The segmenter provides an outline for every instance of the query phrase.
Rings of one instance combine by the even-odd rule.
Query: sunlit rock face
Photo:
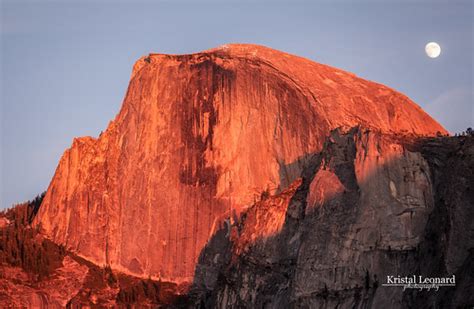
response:
[[[226,45],[215,49],[190,55],[170,55],[152,54],[142,58],[135,64],[128,90],[119,114],[98,138],[87,137],[75,139],[70,149],[66,150],[59,163],[35,222],[47,236],[97,264],[110,264],[112,268],[143,277],[151,276],[174,281],[192,281],[198,256],[212,234],[218,230],[225,218],[237,215],[259,198],[264,191],[274,195],[288,188],[300,175],[312,154],[321,150],[326,137],[333,128],[361,125],[387,132],[431,135],[447,132],[404,95],[382,85],[361,79],[352,74],[302,58],[259,46],[249,45]],[[321,177],[322,182],[329,182],[330,189],[313,185],[312,206],[317,207],[328,198],[326,194],[339,195],[346,185],[332,177]],[[401,204],[418,207],[421,191],[412,192],[415,201],[407,200],[410,186],[387,182],[386,191]],[[372,165],[380,165],[374,156],[375,150],[370,150],[369,159],[361,163],[355,175],[361,182],[372,177]],[[410,220],[410,211],[406,210],[397,220]],[[377,190],[367,183],[367,199],[376,198],[368,193]],[[419,175],[413,181],[424,185],[426,180]],[[382,244],[393,238],[381,238]],[[394,235],[402,238],[410,235]]]

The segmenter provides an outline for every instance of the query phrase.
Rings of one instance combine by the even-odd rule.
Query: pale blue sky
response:
[[[75,136],[98,135],[118,111],[127,87],[132,66],[135,60],[149,52],[172,53],[195,52],[231,42],[256,43],[299,55],[353,72],[364,78],[383,83],[408,95],[453,133],[473,124],[473,8],[471,0],[399,1],[190,1],[132,1],[14,1],[1,1],[1,152],[0,208],[31,198],[47,188],[61,155]],[[442,47],[442,55],[435,60],[424,55],[424,45],[430,41],[438,41]]]

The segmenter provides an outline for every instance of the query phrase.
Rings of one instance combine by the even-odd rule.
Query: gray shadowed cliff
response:
[[[421,308],[430,304],[437,308],[459,308],[474,304],[473,290],[474,286],[474,196],[471,189],[474,179],[474,137],[419,138],[413,135],[393,135],[370,129],[354,128],[348,131],[336,130],[330,134],[322,151],[315,154],[304,169],[300,179],[284,192],[261,201],[249,208],[240,221],[216,234],[204,249],[197,266],[190,304],[199,308]],[[389,275],[397,276],[456,277],[456,287],[443,287],[438,291],[425,291],[381,286]]]

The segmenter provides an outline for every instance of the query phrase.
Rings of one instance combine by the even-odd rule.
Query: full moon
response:
[[[429,58],[436,58],[440,55],[441,51],[441,48],[439,44],[435,42],[429,42],[425,47],[425,51]]]

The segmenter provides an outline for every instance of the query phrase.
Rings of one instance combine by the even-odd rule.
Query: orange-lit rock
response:
[[[78,293],[83,284],[88,271],[87,267],[78,263],[67,255],[62,262],[62,267],[56,270],[53,276],[38,282],[34,280],[19,267],[9,267],[3,264],[0,264],[0,298],[0,306],[3,308],[65,308],[69,300]]]
[[[109,264],[115,269],[143,277],[160,277],[166,280],[187,281],[192,279],[197,258],[219,219],[240,212],[255,201],[266,189],[272,194],[282,191],[298,178],[308,155],[321,150],[325,136],[335,127],[360,125],[377,128],[384,132],[400,132],[432,135],[445,130],[405,96],[385,86],[361,79],[352,74],[302,58],[259,46],[249,45],[226,45],[215,49],[190,55],[169,55],[153,54],[142,58],[135,64],[128,90],[119,114],[97,139],[90,137],[76,139],[62,157],[35,222],[47,236],[97,264]]]
[[[285,221],[288,206],[297,189],[302,183],[302,179],[297,179],[288,189],[275,196],[264,198],[250,207],[246,211],[244,219],[239,232],[231,233],[236,231],[231,230],[230,240],[234,242],[233,247],[233,252],[234,256],[238,256],[245,252],[250,247],[254,245],[258,242],[264,242],[269,238],[275,237],[280,233]]]

